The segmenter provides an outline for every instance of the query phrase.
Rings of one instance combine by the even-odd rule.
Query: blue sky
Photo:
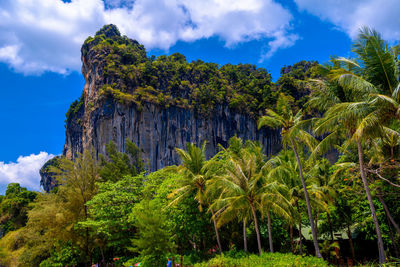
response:
[[[1,121],[0,142],[0,194],[4,193],[5,187],[9,182],[18,182],[31,189],[40,190],[38,170],[43,163],[54,155],[62,153],[65,135],[64,119],[70,103],[81,95],[85,83],[80,71],[80,47],[86,36],[93,35],[103,25],[109,23],[116,24],[122,33],[144,44],[150,56],[179,52],[185,55],[189,61],[200,59],[221,64],[253,63],[270,71],[275,81],[279,77],[280,67],[304,60],[317,60],[325,63],[331,55],[350,56],[351,43],[361,25],[367,25],[380,31],[385,39],[394,42],[400,38],[399,23],[400,3],[396,0],[328,0],[324,1],[314,0],[176,0],[172,1],[162,0],[73,0],[69,1],[53,0],[2,0],[0,4],[0,117]]]

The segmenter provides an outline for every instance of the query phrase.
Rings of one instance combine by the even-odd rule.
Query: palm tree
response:
[[[369,156],[370,160],[368,165],[373,165],[377,166],[377,170],[367,170],[371,173],[376,177],[377,177],[380,182],[385,182],[386,185],[392,186],[395,188],[400,188],[400,185],[391,181],[390,177],[385,177],[380,173],[383,173],[385,169],[397,169],[396,162],[396,154],[397,156],[400,144],[400,128],[398,121],[387,127],[383,127],[383,134],[378,138],[372,142],[372,146],[366,154]],[[392,224],[400,238],[400,228],[394,219],[391,213],[384,200],[382,188],[384,184],[375,183],[374,186],[376,190],[376,195],[381,203],[385,211],[388,221]]]
[[[218,212],[223,219],[229,212],[241,210],[244,214],[251,213],[253,219],[257,237],[258,251],[260,255],[262,251],[260,234],[257,217],[257,210],[262,210],[262,200],[263,194],[262,177],[261,173],[257,170],[257,162],[255,154],[248,153],[242,153],[242,158],[232,158],[227,162],[226,169],[226,175],[221,176],[214,182],[214,186],[221,188],[222,192],[220,198],[216,200],[212,206],[213,207],[219,208]]]
[[[287,196],[286,187],[278,182],[274,178],[270,179],[267,178],[264,184],[264,192],[262,196],[262,205],[263,209],[262,213],[265,213],[267,217],[268,233],[270,252],[274,252],[272,235],[271,218],[271,213],[275,214],[286,219],[291,222],[292,220],[292,216],[293,212],[291,207],[290,202],[286,197]]]
[[[301,212],[299,203],[304,200],[304,194],[302,185],[300,179],[298,179],[299,174],[299,170],[296,158],[293,151],[285,150],[280,151],[277,155],[273,157],[267,162],[265,167],[268,171],[268,178],[272,177],[282,185],[285,187],[285,197],[289,202],[291,206],[297,209],[291,211],[291,218],[289,221],[291,243],[292,247],[292,251],[294,252],[293,245],[292,224],[296,217],[298,225],[299,241],[299,252],[301,256],[303,253],[302,228],[301,216]]]
[[[315,161],[310,158],[309,163],[310,167],[307,173],[308,180],[312,185],[310,189],[310,193],[313,197],[312,202],[315,212],[315,224],[318,231],[318,216],[320,211],[326,212],[330,229],[331,239],[333,242],[333,229],[330,217],[330,211],[329,207],[333,200],[336,193],[333,186],[335,182],[330,175],[330,165],[329,161],[325,158]]]
[[[276,112],[269,109],[265,110],[267,114],[259,119],[258,128],[265,126],[277,129],[281,128],[282,141],[284,146],[289,145],[293,151],[295,155],[298,166],[299,173],[304,193],[308,215],[311,227],[315,252],[317,257],[322,258],[319,247],[313,217],[309,196],[304,177],[300,157],[298,152],[299,144],[303,143],[310,147],[314,146],[316,142],[314,138],[310,134],[300,128],[305,124],[303,123],[301,110],[294,116],[291,110],[290,100],[286,95],[281,94],[278,99]]]
[[[173,191],[169,197],[174,198],[170,205],[174,204],[184,198],[191,193],[195,192],[195,198],[199,205],[200,212],[202,211],[204,206],[208,205],[206,190],[206,183],[212,178],[207,168],[207,163],[205,157],[206,142],[204,141],[201,147],[197,147],[194,143],[187,143],[187,151],[177,148],[176,150],[182,162],[182,165],[170,168],[182,174],[182,179],[178,180],[179,188]],[[210,209],[217,241],[219,252],[222,253],[222,249],[215,215],[213,209]]]
[[[357,146],[360,170],[361,177],[370,207],[374,222],[378,240],[379,258],[381,263],[385,262],[383,243],[374,205],[372,199],[364,167],[364,155],[362,145],[363,141],[373,135],[379,128],[378,120],[376,111],[371,104],[371,100],[368,96],[373,89],[368,82],[359,77],[357,83],[348,81],[348,74],[343,74],[338,81],[347,90],[349,94],[353,95],[353,101],[349,102],[338,103],[329,108],[321,119],[317,123],[315,129],[316,134],[329,134],[328,138],[339,131],[346,132],[347,139],[346,143],[355,142]]]
[[[228,201],[222,201],[221,198],[216,198],[211,206],[212,209],[216,210],[214,215],[218,217],[217,224],[217,228],[236,219],[237,220],[243,222],[243,241],[244,251],[248,253],[247,242],[247,238],[246,227],[247,223],[252,217],[251,210],[247,207],[237,206],[232,203]],[[218,187],[218,181],[214,180],[210,187]],[[216,188],[219,190],[221,188]]]
[[[318,121],[315,130],[317,134],[328,134],[327,141],[320,143],[327,144],[334,140],[333,136],[345,136],[346,140],[345,147],[352,142],[356,143],[358,153],[360,172],[364,187],[370,207],[377,236],[380,263],[385,263],[385,255],[382,237],[365,170],[363,144],[365,140],[369,140],[383,132],[386,125],[398,115],[400,90],[396,73],[398,68],[397,58],[398,48],[392,48],[380,38],[379,33],[364,27],[360,32],[359,36],[353,47],[353,51],[358,55],[357,60],[338,58],[333,61],[335,65],[329,72],[328,78],[332,82],[337,84],[342,90],[342,97],[338,97],[337,86],[326,86],[322,91],[336,101],[330,102],[330,106],[325,105],[326,111],[323,118]],[[317,95],[312,101],[321,103],[322,95]]]
[[[252,215],[251,210],[247,207],[240,207],[233,205],[228,205],[220,200],[222,188],[219,184],[219,177],[222,175],[226,175],[226,165],[232,158],[237,159],[241,159],[245,147],[242,139],[236,136],[232,136],[228,142],[230,147],[226,148],[220,145],[221,151],[208,162],[208,166],[210,170],[213,170],[214,174],[214,178],[209,181],[206,194],[211,196],[214,201],[211,207],[217,211],[215,215],[218,216],[217,225],[219,227],[233,220],[237,219],[243,223],[243,241],[244,251],[247,252],[247,240],[246,225],[249,220],[251,220]],[[257,149],[255,144],[250,141],[246,143],[247,148],[252,147],[252,151],[258,151],[257,156],[262,158],[264,156],[261,152],[261,148]]]

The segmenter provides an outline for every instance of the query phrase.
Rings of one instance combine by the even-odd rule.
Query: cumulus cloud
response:
[[[225,42],[226,46],[231,47],[238,43],[264,38],[271,48],[263,58],[270,57],[277,49],[292,46],[298,37],[290,32],[291,13],[273,0],[204,0],[200,1],[186,0],[109,0],[105,1],[97,0],[73,0],[66,2],[59,0],[1,0],[0,5],[0,61],[8,64],[17,71],[29,74],[47,71],[62,73],[80,69],[80,46],[87,36],[92,35],[104,24],[112,23],[117,25],[122,33],[143,43],[147,49],[156,48],[167,49],[180,40],[185,41],[190,41],[217,36]]]
[[[345,32],[352,38],[356,37],[361,26],[368,26],[375,29],[382,34],[385,39],[392,41],[396,41],[400,39],[400,20],[399,16],[400,10],[400,2],[397,0],[329,0],[322,1],[318,0],[295,0],[300,10],[304,10],[308,12],[332,23]]]
[[[7,163],[3,162],[0,162],[0,186],[4,186],[10,183],[20,183],[21,186],[28,187],[29,189],[38,190],[40,189],[40,178],[39,171],[45,162],[54,157],[55,156],[46,152],[40,152],[38,155],[32,154],[28,156],[22,156],[18,157],[17,162],[11,162]]]

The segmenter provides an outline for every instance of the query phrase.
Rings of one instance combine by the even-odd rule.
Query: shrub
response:
[[[322,259],[310,256],[304,257],[297,255],[292,254],[274,253],[264,253],[260,256],[254,254],[247,256],[236,258],[229,257],[224,255],[219,255],[207,262],[200,263],[193,266],[198,267],[211,267],[215,266],[222,267],[232,267],[236,266],[247,267],[254,267],[277,266],[305,266],[309,267],[314,266],[329,266],[329,264]]]

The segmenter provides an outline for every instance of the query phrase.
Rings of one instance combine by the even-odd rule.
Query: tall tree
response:
[[[385,258],[382,238],[370,190],[369,185],[365,171],[364,156],[362,145],[363,141],[370,137],[380,128],[377,117],[376,109],[371,105],[370,92],[375,90],[373,86],[359,76],[350,77],[354,74],[343,74],[338,79],[339,83],[347,92],[353,96],[353,101],[338,103],[328,108],[323,117],[316,123],[315,132],[318,134],[329,134],[327,138],[338,132],[345,132],[347,137],[347,145],[351,142],[355,142],[357,146],[360,172],[364,187],[370,207],[377,235],[379,254],[379,259],[381,263],[385,262]]]
[[[257,211],[261,210],[263,191],[261,180],[262,176],[257,170],[257,166],[255,156],[249,153],[240,159],[231,159],[226,166],[227,175],[218,178],[217,184],[223,191],[220,198],[215,202],[213,206],[218,207],[224,218],[229,213],[236,210],[247,212],[251,212],[255,228],[257,239],[257,243],[259,254],[261,254],[262,250],[261,241],[257,216]]]
[[[61,186],[57,193],[61,197],[66,200],[65,203],[66,209],[76,214],[76,219],[79,221],[71,221],[71,223],[76,224],[80,221],[86,221],[89,217],[87,202],[97,193],[98,187],[97,181],[98,183],[100,180],[100,166],[94,155],[93,150],[89,149],[82,154],[78,154],[74,162],[63,157],[60,161],[59,168],[54,168],[50,171],[56,173],[58,181]],[[86,256],[86,261],[90,263],[92,254],[91,256],[92,241],[90,237],[89,227],[84,227],[84,240],[83,245]]]
[[[370,190],[365,167],[363,146],[364,142],[382,133],[384,126],[392,120],[398,108],[399,91],[397,58],[398,48],[392,48],[383,40],[377,32],[363,27],[353,47],[353,51],[358,56],[355,60],[340,58],[333,60],[334,67],[329,70],[327,78],[338,84],[342,89],[344,97],[336,97],[337,102],[331,102],[331,106],[326,106],[326,111],[323,118],[317,124],[315,133],[322,134],[329,133],[328,138],[340,132],[345,136],[347,144],[354,142],[357,146],[360,172],[366,194],[370,207],[377,236],[380,263],[385,263],[385,255],[383,241]],[[336,95],[336,86],[332,87],[328,86],[324,91],[329,91],[328,96]],[[313,100],[318,103],[322,99],[320,95]]]
[[[182,174],[182,179],[176,182],[179,183],[179,188],[175,190],[171,193],[170,197],[175,198],[170,204],[170,205],[175,203],[194,192],[195,194],[195,198],[199,204],[199,209],[203,211],[203,207],[209,204],[207,199],[206,188],[207,181],[211,179],[211,173],[208,171],[205,156],[206,142],[204,141],[201,147],[197,147],[194,143],[187,143],[187,151],[177,148],[176,150],[182,162],[180,166],[171,168]],[[215,215],[212,207],[210,210],[212,214],[212,219],[216,236],[219,252],[222,253],[222,249]]]
[[[261,254],[261,247],[257,217],[255,211],[259,211],[262,214],[266,214],[268,222],[268,227],[270,251],[273,252],[272,234],[271,227],[271,212],[287,218],[290,217],[289,204],[278,189],[279,186],[275,180],[267,179],[263,168],[265,163],[263,154],[259,145],[249,141],[244,146],[241,139],[235,137],[230,140],[230,147],[224,151],[228,153],[228,158],[225,164],[225,171],[222,175],[215,177],[209,187],[213,188],[217,187],[221,193],[218,199],[216,199],[212,206],[214,206],[218,209],[219,221],[229,221],[235,218],[243,219],[244,223],[252,217],[256,227],[256,232],[259,251]]]
[[[28,205],[36,199],[37,193],[32,191],[30,191],[23,187],[21,187],[19,183],[9,183],[5,193],[5,197],[1,196],[0,201],[0,237],[5,235],[7,232],[12,231],[25,226],[27,219],[27,213],[30,209]]]
[[[274,179],[280,183],[284,188],[285,198],[289,201],[290,205],[296,208],[291,210],[291,220],[288,221],[291,228],[296,220],[298,225],[299,241],[299,251],[302,256],[303,252],[302,223],[301,216],[300,201],[304,201],[304,195],[303,188],[301,182],[299,178],[298,165],[293,151],[286,150],[282,150],[275,156],[270,159],[267,163],[265,168],[267,169],[268,173],[267,178]],[[293,245],[293,241],[292,230],[290,234],[291,242],[292,247]],[[294,248],[291,249],[294,251]]]
[[[277,102],[276,112],[270,109],[265,110],[267,115],[263,116],[259,119],[258,128],[265,126],[276,129],[281,129],[282,140],[284,145],[289,145],[294,152],[298,165],[300,178],[302,183],[307,209],[309,219],[311,227],[315,252],[317,257],[322,258],[319,247],[313,217],[309,195],[304,177],[302,165],[299,154],[299,147],[304,144],[310,147],[314,147],[316,140],[308,133],[300,128],[305,124],[302,120],[302,112],[300,111],[295,115],[293,115],[290,102],[290,98],[281,93]]]

